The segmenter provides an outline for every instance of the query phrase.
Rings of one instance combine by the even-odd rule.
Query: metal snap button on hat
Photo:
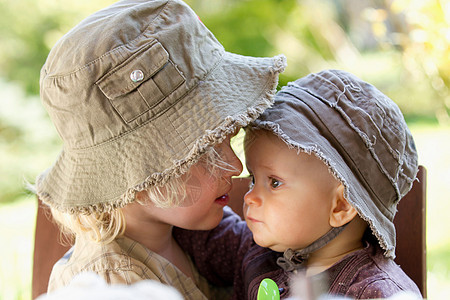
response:
[[[144,79],[144,75],[142,71],[140,70],[135,70],[133,71],[132,71],[130,75],[130,79],[134,82],[138,82],[143,80]]]

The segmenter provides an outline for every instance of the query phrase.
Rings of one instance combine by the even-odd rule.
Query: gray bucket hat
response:
[[[370,226],[380,245],[385,251],[385,256],[394,258],[396,238],[393,221],[397,208],[398,201],[410,190],[418,172],[418,159],[413,138],[397,105],[390,99],[373,86],[345,71],[333,70],[326,70],[315,74],[311,74],[287,85],[276,94],[274,105],[263,113],[252,125],[272,131],[284,141],[288,146],[307,153],[313,153],[324,162],[335,176],[345,187],[345,198],[357,209],[358,213]]]
[[[63,141],[63,149],[54,165],[38,176],[35,186],[37,194],[44,202],[63,212],[77,212],[108,211],[133,201],[136,192],[154,185],[162,185],[172,177],[182,175],[210,148],[219,143],[235,129],[246,125],[272,103],[279,75],[285,68],[286,60],[283,55],[272,58],[255,58],[228,53],[185,3],[178,0],[165,1],[130,0],[118,2],[89,16],[60,39],[50,53],[41,71],[40,87],[42,101]]]

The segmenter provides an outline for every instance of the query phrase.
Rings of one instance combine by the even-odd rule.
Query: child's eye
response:
[[[250,182],[249,187],[250,191],[252,189],[255,183],[255,181],[254,176],[250,174],[248,177],[249,179],[250,177]]]
[[[271,178],[271,182],[270,183],[271,187],[275,189],[276,188],[277,188],[282,185],[282,182],[274,178]]]

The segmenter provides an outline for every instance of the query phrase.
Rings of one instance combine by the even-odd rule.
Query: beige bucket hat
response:
[[[37,177],[36,190],[38,197],[49,205],[63,212],[75,212],[108,211],[133,201],[135,193],[151,186],[163,184],[173,177],[185,173],[208,149],[221,142],[228,134],[252,121],[271,104],[280,73],[286,66],[286,57],[262,58],[247,57],[226,52],[222,46],[188,6],[180,0],[164,1],[135,0],[118,2],[88,17],[61,38],[51,51],[41,71],[40,87],[42,101],[63,141],[63,149],[54,165]]]

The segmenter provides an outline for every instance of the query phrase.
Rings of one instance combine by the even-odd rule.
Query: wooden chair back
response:
[[[42,204],[43,203],[38,199],[38,205],[36,221],[35,236],[33,262],[32,287],[32,299],[36,298],[40,295],[47,292],[47,288],[50,275],[53,265],[69,250],[69,246],[64,246],[59,243],[60,233],[58,226],[53,222],[48,207]]]
[[[426,202],[426,169],[420,165],[418,177],[419,181],[415,182],[411,191],[400,202],[397,214],[394,221],[397,232],[397,238],[396,261],[418,286],[424,298],[427,296],[426,283],[426,233],[425,229],[426,212],[425,208]],[[34,299],[46,292],[51,271],[53,265],[69,248],[58,244],[59,232],[58,227],[53,223],[49,217],[49,213],[39,200],[36,225],[33,269],[32,288],[32,298]],[[248,189],[249,183],[249,178],[233,178],[233,188],[230,194],[231,201],[229,205],[234,211],[242,216],[243,198]]]
[[[424,298],[427,298],[427,275],[426,252],[426,189],[427,179],[425,167],[419,166],[418,181],[414,182],[412,189],[399,203],[398,207],[398,211],[395,217],[394,222],[396,229],[397,240],[396,251],[396,263],[400,265],[405,272],[418,286]]]

